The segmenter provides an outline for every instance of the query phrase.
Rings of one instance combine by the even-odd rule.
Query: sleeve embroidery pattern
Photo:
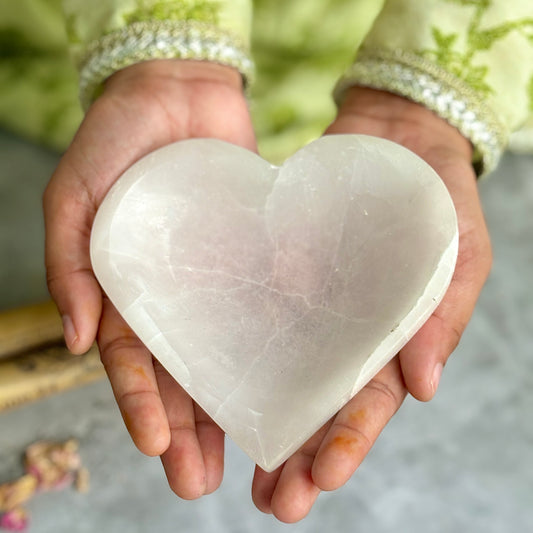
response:
[[[490,70],[489,65],[480,63],[477,59],[478,54],[488,52],[499,42],[505,39],[510,33],[515,32],[520,34],[533,45],[533,17],[505,21],[487,27],[483,26],[483,18],[489,8],[493,4],[492,0],[444,0],[448,3],[474,8],[473,14],[466,29],[465,46],[461,48],[457,46],[460,36],[459,32],[446,32],[435,26],[430,27],[434,45],[429,48],[417,51],[417,54],[435,62],[462,80],[485,97],[493,95],[495,91],[487,79]]]
[[[359,84],[393,92],[407,97],[431,109],[460,130],[475,146],[474,165],[478,174],[486,174],[495,168],[503,151],[508,146],[511,130],[519,126],[521,110],[526,101],[531,101],[525,81],[533,78],[531,67],[526,60],[528,47],[533,51],[533,16],[527,16],[528,10],[524,10],[525,0],[482,0],[433,0],[428,3],[429,14],[427,31],[405,38],[394,29],[396,48],[388,47],[386,31],[394,21],[395,14],[415,12],[416,7],[412,0],[390,0],[383,20],[377,31],[362,48],[355,62],[338,84],[335,95],[338,101],[342,96],[342,91],[351,85]],[[509,60],[518,61],[514,51],[519,42],[521,48],[522,72],[511,90],[504,93],[502,89],[508,81]],[[439,14],[455,13],[456,25],[451,15],[439,20]]]
[[[141,22],[153,20],[166,20],[183,21],[194,20],[215,25],[219,22],[220,8],[220,2],[211,0],[180,0],[180,2],[164,0],[136,0],[136,8],[125,16],[125,20],[128,25],[135,22]]]
[[[100,84],[113,73],[128,66],[145,60],[178,58],[182,59],[210,61],[233,67],[241,72],[246,84],[251,84],[254,68],[245,45],[239,42],[237,38],[225,31],[202,22],[192,21],[166,21],[153,20],[135,22],[117,31],[112,32],[89,44],[85,55],[80,64],[80,99],[85,110],[97,94]]]
[[[495,168],[507,141],[507,130],[492,110],[484,102],[482,96],[465,83],[433,62],[414,54],[402,51],[373,50],[360,52],[356,62],[348,70],[338,83],[335,90],[335,99],[339,104],[344,92],[355,84],[392,92],[406,97],[427,107],[459,129],[463,135],[471,140],[475,147],[474,165],[478,174],[486,174]]]

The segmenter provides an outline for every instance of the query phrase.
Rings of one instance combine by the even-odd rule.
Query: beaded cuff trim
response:
[[[235,37],[224,31],[203,23],[192,21],[181,22],[169,21],[150,21],[148,22],[137,22],[119,30],[108,34],[90,44],[79,66],[80,76],[80,98],[83,108],[87,109],[95,97],[102,83],[115,72],[136,63],[152,59],[166,59],[177,58],[195,60],[206,60],[233,67],[240,71],[246,84],[251,84],[254,67],[245,47]]]
[[[506,128],[478,94],[461,80],[437,65],[417,55],[402,51],[374,50],[363,50],[358,55],[356,60],[339,81],[334,91],[335,100],[339,105],[346,90],[354,84],[392,92],[406,97],[429,108],[457,128],[467,138],[472,142],[475,151],[473,163],[478,175],[488,174],[496,167],[508,141],[509,133]]]

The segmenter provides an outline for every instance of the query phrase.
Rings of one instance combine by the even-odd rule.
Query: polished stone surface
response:
[[[187,140],[160,149],[137,162],[116,182],[97,213],[91,238],[92,265],[105,292],[128,323],[155,356],[198,403],[252,459],[266,471],[275,470],[389,361],[430,315],[442,297],[452,276],[457,252],[457,223],[454,207],[442,181],[428,165],[406,149],[388,141],[365,136],[338,135],[321,138],[298,152],[278,169],[247,150],[212,139]]]
[[[307,519],[290,527],[258,512],[251,503],[250,490],[253,463],[228,440],[225,480],[215,494],[194,502],[180,501],[168,488],[159,460],[147,458],[134,450],[106,381],[94,384],[0,415],[0,481],[19,474],[20,455],[27,444],[39,438],[63,439],[74,436],[80,439],[82,458],[92,473],[92,490],[84,496],[71,491],[43,494],[31,501],[32,533],[118,533],[176,532],[213,533],[307,533],[330,532],[492,533],[533,531],[533,414],[533,286],[531,279],[533,260],[533,157],[506,156],[497,172],[479,185],[493,244],[494,266],[473,317],[459,347],[447,365],[436,398],[427,405],[408,399],[380,437],[357,473],[341,490],[322,494]],[[42,219],[38,209],[40,193],[54,164],[52,155],[0,133],[0,179],[2,190],[11,192],[0,197],[3,219],[0,228],[1,255],[17,241],[29,245],[17,266],[0,260],[1,277],[0,302],[4,307],[17,300],[40,299],[45,292],[42,259]],[[28,218],[23,226],[15,223],[23,212]]]

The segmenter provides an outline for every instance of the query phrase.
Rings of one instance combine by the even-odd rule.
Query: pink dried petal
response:
[[[68,487],[72,485],[74,481],[74,476],[71,472],[63,474],[63,476],[55,480],[51,485],[47,487],[42,487],[50,490],[61,490]]]
[[[28,528],[29,518],[28,514],[23,508],[16,508],[4,514],[0,517],[0,528],[4,529],[8,531],[24,531]]]
[[[35,477],[40,484],[42,475],[41,474],[40,470],[37,466],[32,464],[33,465],[27,465],[26,469],[26,473]]]

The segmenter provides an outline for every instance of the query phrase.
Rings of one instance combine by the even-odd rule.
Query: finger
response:
[[[101,290],[93,273],[90,258],[90,233],[97,209],[112,184],[133,162],[149,151],[165,143],[159,129],[154,126],[155,118],[150,122],[140,120],[138,112],[124,105],[120,106],[111,98],[101,97],[93,104],[65,155],[60,162],[43,196],[43,206],[45,222],[45,258],[49,290],[58,307],[64,323],[65,340],[70,350],[75,353],[82,353],[90,347],[95,338],[101,311]],[[128,142],[126,150],[123,132],[127,132]],[[146,131],[151,131],[152,135],[146,135]]]
[[[158,362],[154,362],[157,380],[162,400],[166,411],[170,429],[170,445],[161,457],[169,485],[174,492],[180,497],[187,500],[197,499],[206,493],[207,487],[207,477],[203,454],[197,433],[194,404],[190,397]],[[204,430],[203,439],[207,437]]]
[[[492,260],[489,237],[482,211],[477,189],[477,184],[472,170],[463,166],[445,166],[434,164],[449,190],[456,208],[459,226],[459,249],[456,267],[451,283],[443,300],[434,313],[422,328],[400,352],[400,361],[405,381],[409,391],[415,398],[424,401],[430,400],[436,392],[443,367],[458,343],[471,316],[480,293],[489,273]]]
[[[450,330],[445,317],[440,316],[438,309],[428,320],[417,333],[400,352],[399,356],[405,383],[410,393],[420,401],[428,401],[432,399],[437,390],[445,363],[455,348],[461,335],[460,331]]]
[[[387,365],[339,412],[324,439],[316,456],[312,470],[312,480],[322,490],[334,490],[342,486],[352,475],[361,463],[385,426],[402,404],[407,392],[404,385],[398,358],[395,358]]]
[[[160,455],[169,447],[170,435],[166,414],[159,393],[151,354],[122,319],[109,300],[105,299],[98,339],[102,360],[110,381],[118,405],[127,428],[135,444],[140,451],[150,456]]]
[[[222,481],[224,468],[224,433],[216,423],[195,403],[196,430],[198,441],[201,449],[206,473],[206,485],[205,494],[210,494],[216,490],[220,485]]]
[[[92,272],[89,256],[90,227],[96,210],[81,189],[77,191],[68,189],[61,185],[64,166],[60,165],[43,197],[43,207],[45,219],[45,260],[49,292],[54,300],[62,317],[66,344],[73,353],[80,354],[88,350],[94,341],[101,312],[101,290]]]
[[[278,520],[288,523],[294,523],[304,518],[309,512],[321,491],[313,481],[311,472],[316,453],[329,426],[329,421],[292,456],[288,459],[279,472],[275,472],[270,478],[261,476],[254,480],[255,490],[262,496],[265,503],[270,499],[270,510]],[[262,480],[264,485],[260,486]]]
[[[291,457],[284,466],[272,496],[271,503],[272,512],[277,519],[286,523],[294,523],[304,518],[309,512],[320,493],[320,489],[314,484],[311,474],[312,465],[314,460],[314,450],[307,453],[298,452]]]
[[[271,504],[272,496],[282,471],[283,465],[272,472],[268,473],[263,470],[258,466],[256,466],[252,486],[252,499],[257,508],[264,513],[270,514],[272,513]]]

